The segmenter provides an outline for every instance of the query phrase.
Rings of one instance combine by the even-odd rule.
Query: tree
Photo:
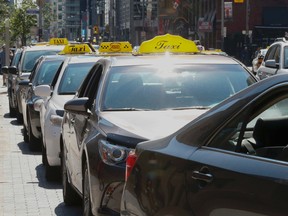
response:
[[[5,0],[0,0],[0,17],[4,17],[8,19],[9,19],[12,13],[10,12],[14,10],[14,5],[9,3]],[[3,34],[0,34],[0,43],[1,45],[5,43],[5,19],[0,19],[0,32]]]
[[[26,46],[27,40],[30,36],[30,31],[31,27],[36,26],[37,26],[37,17],[34,15],[27,14],[27,10],[30,9],[36,9],[37,5],[31,0],[23,0],[21,6],[16,8],[11,18],[10,19],[11,39],[12,40],[16,41],[18,37],[19,38],[20,38],[22,46]]]

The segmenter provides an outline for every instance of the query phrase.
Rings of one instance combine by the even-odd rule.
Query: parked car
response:
[[[256,75],[258,69],[262,63],[264,58],[266,54],[268,49],[260,49],[257,53],[255,57],[252,61],[252,72]]]
[[[260,67],[258,68],[257,75],[259,79],[263,79],[277,74],[286,73],[288,72],[288,41],[284,38],[279,38],[272,44],[270,46],[268,50]]]
[[[65,55],[49,55],[47,56],[41,56],[36,62],[34,66],[28,79],[23,81],[19,82],[19,86],[21,86],[22,90],[20,93],[21,102],[20,105],[22,110],[23,116],[23,133],[24,141],[29,143],[29,148],[33,151],[41,148],[42,136],[40,122],[40,118],[39,111],[35,109],[35,105],[38,100],[43,98],[36,95],[34,91],[35,87],[39,85],[50,85],[57,71],[65,59]],[[42,99],[45,100],[45,98]]]
[[[120,210],[120,203],[125,173],[125,162],[129,151],[142,141],[164,137],[180,128],[209,109],[228,97],[256,82],[255,78],[244,65],[230,57],[222,55],[211,55],[201,54],[194,43],[179,36],[174,36],[167,34],[142,43],[138,51],[139,55],[125,55],[102,58],[95,64],[83,82],[74,98],[66,102],[64,106],[65,110],[62,123],[61,147],[63,196],[65,204],[73,204],[79,200],[79,194],[82,198],[84,215],[119,214]]]
[[[28,46],[24,47],[21,53],[21,54],[18,65],[8,71],[12,74],[17,75],[17,76],[14,83],[13,81],[14,86],[11,87],[16,90],[13,92],[14,96],[12,97],[16,98],[16,115],[18,123],[23,123],[23,115],[22,110],[20,105],[21,103],[20,91],[22,90],[18,83],[23,80],[27,80],[38,58],[42,56],[43,55],[53,55],[58,53],[63,50],[64,46],[65,43],[66,45],[66,40],[62,39],[51,38],[49,44],[44,44],[36,46]],[[63,44],[61,43],[59,42],[63,42]]]
[[[126,180],[121,203],[121,215],[136,215],[140,216],[149,215],[179,215],[183,216],[230,215],[286,215],[288,207],[285,201],[288,197],[287,190],[288,153],[287,148],[288,138],[286,134],[288,129],[288,74],[282,74],[263,80],[239,92],[211,109],[176,132],[162,139],[144,142],[137,145],[136,152],[131,152],[127,159]]]
[[[41,129],[43,142],[42,149],[42,161],[45,166],[45,175],[48,181],[59,177],[59,172],[56,172],[60,165],[60,134],[62,119],[64,111],[64,103],[73,98],[81,83],[91,68],[100,57],[92,55],[77,55],[75,56],[67,56],[64,61],[61,67],[56,74],[51,84],[52,85],[38,85],[35,89],[35,95],[46,98],[46,100],[38,100],[35,104],[39,112]]]
[[[9,66],[3,66],[6,68],[7,78],[7,88],[9,104],[9,115],[12,117],[16,117],[16,109],[17,105],[16,96],[15,91],[16,93],[16,84],[15,84],[17,77],[16,72],[16,68],[19,62],[22,51],[22,49],[21,48],[14,50],[14,55]],[[3,70],[3,67],[2,68]]]

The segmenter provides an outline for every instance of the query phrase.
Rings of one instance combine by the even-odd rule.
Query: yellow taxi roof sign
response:
[[[67,45],[68,43],[68,39],[66,38],[51,38],[49,42],[50,45]]]
[[[83,54],[92,53],[93,51],[91,49],[88,44],[67,44],[64,48],[59,54]]]
[[[99,53],[128,53],[128,52],[132,53],[132,46],[129,41],[125,41],[123,42],[102,42],[99,46]]]
[[[149,40],[142,42],[139,48],[138,52],[139,54],[158,53],[163,53],[167,52],[174,53],[198,53],[199,51],[196,45],[193,41],[186,39],[178,35],[164,34],[166,35],[156,36],[150,40]]]

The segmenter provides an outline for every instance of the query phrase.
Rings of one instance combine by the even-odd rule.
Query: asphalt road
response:
[[[15,215],[20,216],[40,216],[47,216],[51,215],[66,216],[71,216],[82,215],[82,206],[66,206],[63,201],[62,194],[62,188],[60,180],[52,182],[47,182],[45,178],[44,169],[41,160],[41,152],[31,152],[28,147],[28,143],[24,143],[22,132],[23,126],[17,123],[16,118],[11,118],[9,115],[7,88],[2,86],[2,75],[0,75],[0,216],[11,216]]]

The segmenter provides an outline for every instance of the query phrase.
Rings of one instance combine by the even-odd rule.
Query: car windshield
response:
[[[96,62],[87,62],[85,63],[75,63],[67,65],[67,66],[61,79],[58,89],[58,94],[75,94],[83,80],[88,73],[89,71],[95,63]]]
[[[53,61],[43,61],[33,81],[33,85],[37,86],[38,85],[42,85],[46,84],[50,85],[58,69],[63,61],[64,60],[57,60]]]
[[[54,55],[61,51],[62,50],[38,50],[36,51],[26,51],[24,56],[23,59],[22,71],[25,72],[31,72],[34,66],[37,59],[43,55]]]
[[[183,66],[176,66],[164,69],[146,66],[120,67],[113,67],[110,72],[106,81],[106,86],[102,98],[102,110],[152,110],[175,109],[196,109],[211,108],[228,97],[254,83],[255,81],[248,72],[239,65],[189,65]]]

